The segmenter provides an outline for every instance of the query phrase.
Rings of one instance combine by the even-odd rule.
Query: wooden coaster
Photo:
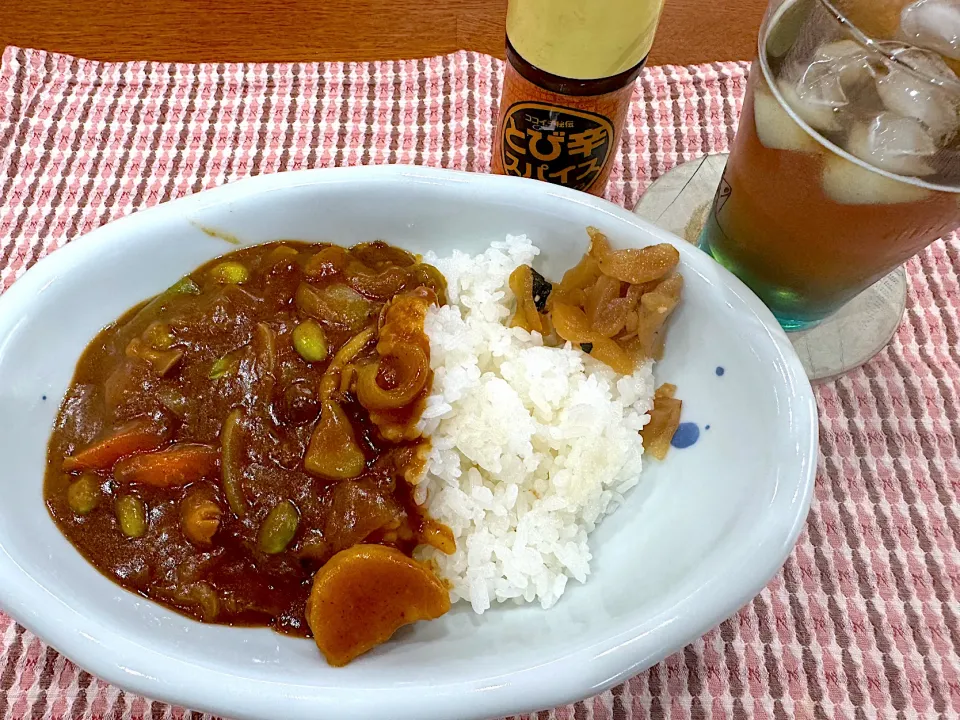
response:
[[[906,274],[902,265],[866,290],[814,328],[787,333],[811,381],[828,381],[865,363],[884,347],[894,335],[902,317],[906,301]],[[678,166],[651,184],[634,209],[636,214],[696,245],[710,208],[725,165],[727,154],[707,156]]]

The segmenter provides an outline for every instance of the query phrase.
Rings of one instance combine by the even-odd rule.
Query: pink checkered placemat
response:
[[[864,368],[818,389],[822,447],[816,491],[806,531],[780,574],[741,612],[683,650],[619,687],[574,705],[537,713],[536,720],[608,720],[741,718],[958,718],[960,709],[960,237],[937,242],[909,264],[909,299],[905,320],[892,344]],[[8,47],[0,68],[0,292],[40,257],[107,221],[153,204],[252,174],[359,163],[414,163],[486,172],[503,71],[501,62],[467,52],[427,60],[352,64],[173,65],[147,62],[103,63]],[[652,67],[641,74],[608,191],[607,198],[630,208],[653,179],[680,162],[726,149],[734,133],[748,67],[745,63],[717,63],[688,67]],[[124,693],[87,674],[0,613],[0,720],[28,718],[176,718],[192,713]]]

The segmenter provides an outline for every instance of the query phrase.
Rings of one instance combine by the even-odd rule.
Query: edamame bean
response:
[[[316,321],[308,320],[299,324],[294,330],[292,336],[295,349],[302,358],[308,362],[319,362],[325,360],[328,354],[328,344],[322,327]]]
[[[71,483],[67,490],[67,498],[68,504],[72,511],[79,515],[85,515],[95,509],[99,503],[101,494],[99,477],[91,473],[85,473],[78,479]]]
[[[261,551],[268,554],[277,554],[284,551],[293,538],[297,530],[299,522],[299,514],[293,503],[289,501],[283,501],[273,508],[262,523],[258,533],[258,546]]]
[[[231,261],[227,261],[214,266],[209,272],[208,277],[213,281],[219,284],[244,284],[249,278],[249,272],[247,268],[239,262]]]
[[[171,296],[183,294],[197,295],[201,293],[199,286],[188,276],[178,281],[160,296],[158,296],[168,300]]]
[[[122,495],[115,501],[115,513],[122,533],[131,538],[140,538],[146,533],[147,525],[146,507],[144,503],[139,497],[132,495]]]

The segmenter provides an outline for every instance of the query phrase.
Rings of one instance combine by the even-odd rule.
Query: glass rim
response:
[[[840,10],[833,0],[816,0],[816,2],[828,12],[858,44],[881,55],[894,66],[925,82],[946,90],[960,94],[960,76],[955,79],[934,77],[913,67],[897,57],[897,52],[889,48],[890,44],[897,43],[897,49],[913,47],[933,53],[942,58],[941,54],[927,48],[910,44],[904,41],[892,40],[877,40],[863,31]]]
[[[945,192],[952,195],[960,193],[960,175],[939,181],[932,181],[916,175],[902,175],[881,168],[850,153],[790,111],[793,121],[799,126],[815,141],[831,152],[866,170],[899,182],[903,182],[937,192]],[[950,94],[949,100],[953,101],[955,92],[960,113],[960,83],[942,84],[915,70],[887,52],[874,40],[861,31],[834,8],[833,0],[812,0],[808,5],[812,8],[820,6],[831,15],[832,19],[862,47],[881,54],[892,64],[910,73],[920,81],[931,84],[939,90]],[[778,3],[772,0],[763,21],[758,38],[758,52],[757,59],[765,82],[781,107],[789,109],[790,105],[782,95],[772,68],[767,50],[768,40],[773,28],[791,6],[805,2],[805,0],[788,0]]]

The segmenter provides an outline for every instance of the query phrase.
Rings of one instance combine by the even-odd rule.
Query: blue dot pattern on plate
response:
[[[690,422],[684,422],[679,425],[672,438],[671,443],[673,447],[681,449],[689,447],[696,443],[699,438],[700,432],[698,424]]]
[[[721,366],[717,366],[719,367],[716,367],[715,372],[718,377],[722,377],[723,376],[725,372],[725,368]]]

